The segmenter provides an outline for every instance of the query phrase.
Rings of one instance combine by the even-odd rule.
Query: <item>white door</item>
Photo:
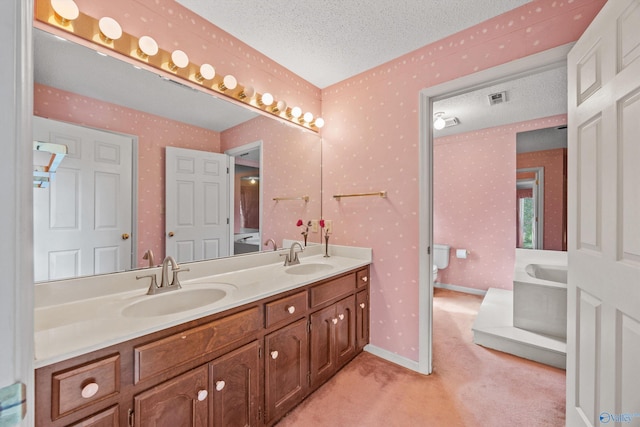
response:
[[[569,259],[567,364],[567,426],[640,425],[640,0],[610,0],[576,44],[568,56],[569,110]]]
[[[79,276],[107,273],[131,269],[132,249],[132,161],[133,140],[129,137],[38,117],[33,117],[33,139],[67,145],[68,151],[48,188],[34,188],[34,275],[36,281],[60,279]],[[42,153],[34,153],[34,165],[38,162]]]
[[[229,255],[229,174],[228,170],[229,156],[217,153],[170,147],[166,147],[166,254],[174,257],[178,263],[206,259],[212,259]]]

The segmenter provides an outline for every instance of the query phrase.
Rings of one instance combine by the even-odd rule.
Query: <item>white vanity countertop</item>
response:
[[[133,303],[146,299],[158,297],[146,295],[150,279],[137,280],[134,276],[155,273],[160,280],[160,269],[156,268],[40,284],[36,285],[34,318],[35,326],[35,368],[41,367],[196,319],[268,297],[370,264],[372,259],[372,249],[339,246],[335,245],[330,246],[330,258],[323,257],[324,246],[309,246],[300,256],[301,264],[327,264],[332,267],[328,270],[307,274],[288,274],[283,264],[284,257],[279,256],[289,251],[270,252],[188,264],[189,272],[180,273],[182,288],[186,290],[209,287],[212,282],[226,284],[220,288],[228,291],[224,298],[211,304],[177,313],[151,317],[125,317],[122,310]],[[164,297],[182,290],[174,290],[160,295]]]

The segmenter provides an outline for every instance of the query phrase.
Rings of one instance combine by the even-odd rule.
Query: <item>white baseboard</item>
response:
[[[366,351],[374,355],[393,363],[411,370],[420,373],[419,366],[418,362],[406,358],[397,354],[373,345],[369,344],[364,347],[364,351]]]
[[[434,282],[434,288],[439,288],[451,290],[465,293],[483,296],[488,292],[484,290],[456,285]]]

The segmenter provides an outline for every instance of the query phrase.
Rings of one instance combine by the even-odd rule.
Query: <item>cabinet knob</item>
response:
[[[121,237],[122,237],[123,240],[128,240],[130,236],[128,233],[123,233]]]
[[[342,320],[340,321],[344,320],[344,316],[345,318],[344,314],[339,314],[339,320]]]
[[[333,317],[332,322],[334,325],[338,323],[338,319],[337,318],[334,318]]]
[[[295,306],[289,306],[288,305],[287,310],[289,314],[294,314],[296,309],[295,310]]]
[[[362,281],[366,283],[367,281],[368,283],[368,278],[367,276],[363,276],[362,279]]]
[[[82,397],[86,399],[91,398],[96,395],[99,389],[99,385],[95,382],[91,382],[83,386],[81,393]]]
[[[168,232],[168,237],[173,237],[175,235],[173,231],[169,231],[171,232]]]
[[[226,384],[225,381],[221,380],[217,381],[216,380],[215,387],[218,392],[219,391],[223,390]]]
[[[361,303],[359,304],[360,308],[364,309],[365,307],[365,303]]]
[[[198,391],[197,396],[197,400],[201,402],[205,400],[206,399],[208,395],[208,391],[203,389],[203,390]]]
[[[272,359],[276,360],[279,354],[278,351],[272,351],[270,354]]]

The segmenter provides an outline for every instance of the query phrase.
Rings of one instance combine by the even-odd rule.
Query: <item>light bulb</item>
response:
[[[311,123],[313,120],[313,114],[309,112],[308,112],[304,114],[303,118],[304,122],[309,123]]]
[[[325,122],[321,117],[319,117],[311,124],[318,128],[322,128],[324,126]]]
[[[223,79],[223,81],[219,86],[220,91],[233,90],[237,87],[237,81],[235,77],[231,75],[226,75]]]
[[[273,104],[274,100],[274,96],[269,93],[264,93],[260,98],[258,104],[259,102],[259,105],[267,107]]]
[[[54,12],[55,19],[62,25],[68,25],[70,21],[77,19],[79,15],[79,8],[73,0],[51,0],[51,6]]]
[[[142,59],[146,59],[147,57],[156,55],[158,53],[159,49],[157,42],[152,38],[148,36],[142,36],[138,42],[138,46],[137,53]]]
[[[180,50],[174,50],[171,55],[171,60],[169,63],[169,67],[173,72],[180,68],[184,68],[188,66],[189,62],[188,55],[184,52]]]
[[[122,35],[122,29],[118,22],[114,19],[109,17],[104,17],[99,20],[100,38],[106,43],[110,43],[115,40],[118,40]]]
[[[433,125],[434,129],[439,130],[444,129],[446,125],[446,121],[445,120],[442,116],[445,114],[441,112],[438,112],[433,115],[437,118],[433,121]]]
[[[291,109],[291,115],[292,117],[297,119],[298,118],[302,115],[302,111],[301,108],[296,106]]]
[[[215,70],[213,66],[205,63],[206,64],[201,65],[199,71],[196,75],[196,79],[201,82],[205,80],[210,80],[214,78],[215,76]]]
[[[287,106],[286,102],[281,100],[276,103],[275,107],[273,107],[272,112],[274,113],[278,113],[281,111],[285,111]]]

